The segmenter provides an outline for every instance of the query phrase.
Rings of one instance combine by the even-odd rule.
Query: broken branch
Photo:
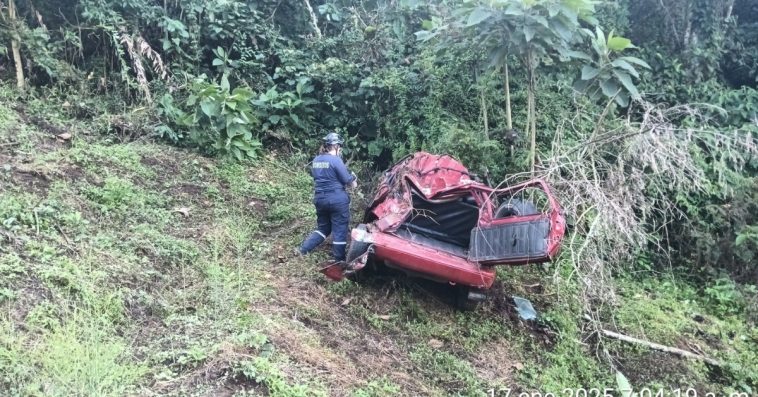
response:
[[[648,341],[600,328],[596,330],[605,336],[626,342],[645,346],[655,350],[671,353],[687,358],[703,361],[714,366],[722,366],[722,363],[714,359],[698,354],[693,353],[685,350]]]

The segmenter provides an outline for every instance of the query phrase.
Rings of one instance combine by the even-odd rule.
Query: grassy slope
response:
[[[289,259],[289,251],[312,226],[314,215],[309,201],[310,181],[297,159],[269,157],[248,165],[228,163],[155,143],[110,144],[87,133],[91,125],[53,117],[53,123],[75,135],[70,143],[53,139],[51,133],[60,131],[14,111],[6,104],[0,104],[0,309],[0,390],[9,395],[356,395],[486,395],[488,388],[559,392],[566,387],[615,387],[614,372],[593,354],[596,341],[582,327],[572,284],[552,281],[553,270],[541,267],[502,269],[492,302],[473,314],[452,310],[446,289],[400,278],[381,279],[366,285],[326,282],[314,266],[328,255],[325,250],[305,259]],[[612,311],[613,329],[690,349],[691,345],[743,367],[720,375],[699,364],[609,341],[604,346],[636,387],[696,387],[703,391],[728,390],[755,367],[757,336],[736,312],[719,316],[707,309],[690,288],[666,285],[653,278],[623,283],[620,305]],[[513,293],[531,298],[543,317],[537,325],[521,323],[506,300]]]

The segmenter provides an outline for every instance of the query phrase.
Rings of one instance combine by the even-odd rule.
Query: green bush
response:
[[[186,111],[179,109],[167,98],[161,101],[163,116],[173,117],[174,124],[189,131],[186,137],[190,144],[210,154],[217,154],[242,160],[246,158],[256,158],[261,145],[259,134],[254,133],[259,124],[250,102],[254,95],[249,88],[239,87],[230,92],[229,82],[225,75],[220,84],[211,82],[203,75],[191,84],[190,93],[185,103]],[[174,140],[179,140],[184,136],[171,129],[163,128],[164,135]]]

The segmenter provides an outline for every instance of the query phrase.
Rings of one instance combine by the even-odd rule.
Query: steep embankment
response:
[[[310,181],[302,167],[306,158],[269,156],[246,166],[202,157],[192,152],[147,142],[113,144],[88,134],[90,125],[59,119],[60,126],[0,104],[0,337],[0,388],[4,395],[345,395],[368,396],[403,395],[488,395],[488,388],[560,392],[562,387],[615,387],[614,373],[594,357],[594,340],[579,328],[581,316],[569,285],[552,283],[553,268],[534,267],[502,270],[491,302],[473,314],[452,309],[445,288],[398,278],[377,279],[366,285],[327,282],[315,269],[315,264],[327,257],[326,249],[308,258],[290,259],[291,248],[311,229],[314,217],[310,199]],[[675,344],[694,343],[708,353],[727,348],[736,352],[749,349],[750,335],[740,323],[726,328],[713,316],[698,313],[697,325],[686,312],[670,306],[678,300],[673,288],[638,287],[630,281],[625,290],[634,302],[619,308],[619,328]],[[715,387],[706,368],[660,353],[631,350],[609,341],[604,345],[636,385]],[[514,293],[532,298],[542,317],[536,325],[520,322],[505,299]],[[742,332],[729,348],[714,334],[725,330]],[[653,320],[663,322],[651,328],[634,328]],[[696,332],[702,332],[701,342],[692,342]]]
[[[0,382],[10,394],[70,395],[167,394],[228,395],[246,390],[254,394],[299,395],[333,395],[444,394],[457,390],[469,394],[509,383],[515,362],[508,343],[502,336],[507,322],[458,313],[428,293],[395,279],[364,287],[349,283],[331,284],[315,271],[315,264],[327,256],[326,250],[305,259],[289,260],[291,248],[312,228],[314,216],[310,200],[310,180],[293,159],[282,160],[272,156],[245,166],[202,157],[193,153],[153,143],[110,144],[87,135],[75,125],[53,129],[35,123],[4,105],[0,109],[3,143],[0,149],[0,217],[2,221],[0,255],[0,296],[4,309],[0,319]],[[71,140],[54,137],[63,131],[73,134]]]

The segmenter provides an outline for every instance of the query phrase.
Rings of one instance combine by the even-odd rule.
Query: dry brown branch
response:
[[[137,77],[137,81],[148,102],[152,102],[152,97],[143,61],[144,57],[152,62],[152,71],[161,79],[166,79],[168,72],[159,54],[138,34],[135,39],[130,35],[126,33],[121,33],[120,38],[120,42],[124,45],[131,60],[131,63]]]
[[[680,349],[632,337],[626,335],[603,329],[599,329],[604,336],[630,343],[642,345],[655,350],[675,354],[687,358],[703,361],[715,366],[721,366],[722,364],[716,360],[705,356]]]
[[[652,243],[664,254],[668,251],[659,237],[672,223],[688,221],[677,202],[677,197],[704,191],[714,182],[707,179],[693,153],[702,149],[734,167],[742,167],[748,157],[757,153],[755,138],[746,133],[727,134],[707,127],[705,118],[700,115],[702,107],[692,106],[665,107],[641,102],[638,121],[616,121],[613,128],[606,127],[591,129],[577,127],[588,115],[579,112],[573,120],[567,120],[556,133],[552,147],[536,176],[546,179],[551,185],[572,228],[563,245],[563,255],[574,267],[571,277],[578,277],[583,289],[583,299],[587,309],[614,302],[615,298],[611,269],[632,263],[636,255],[649,249]],[[685,117],[703,121],[703,127],[695,128],[679,127],[674,121]],[[526,173],[509,177],[502,185],[512,185],[531,176]],[[569,145],[568,135],[576,145]]]

